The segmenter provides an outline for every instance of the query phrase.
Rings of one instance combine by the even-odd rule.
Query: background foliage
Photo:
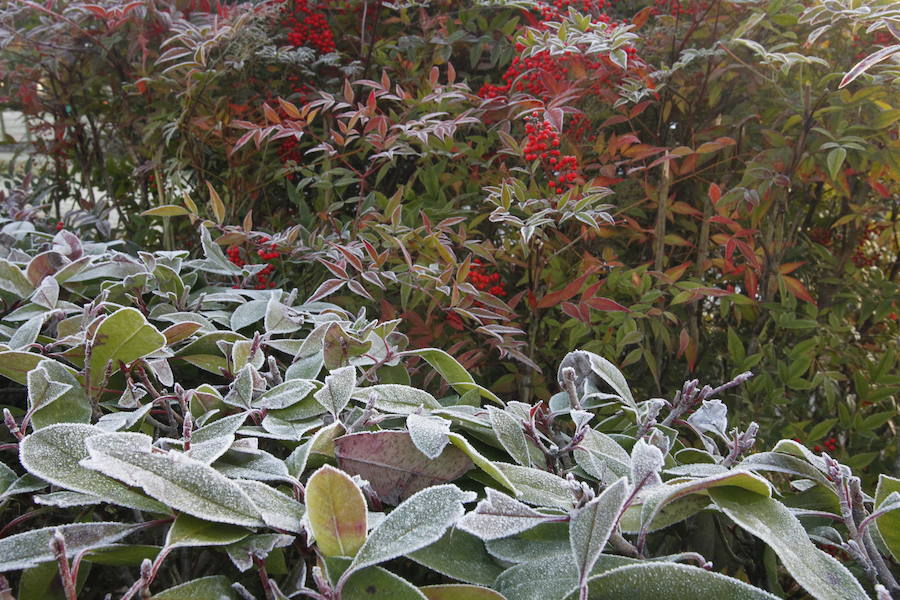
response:
[[[891,2],[604,1],[305,1],[253,3],[76,1],[37,3],[19,0],[0,6],[0,104],[23,113],[35,141],[11,164],[3,193],[4,241],[9,263],[24,268],[32,262],[12,248],[45,243],[35,231],[66,230],[93,242],[123,240],[117,248],[134,261],[140,250],[195,250],[198,223],[211,234],[205,266],[255,301],[268,301],[264,290],[293,290],[289,305],[327,301],[360,318],[391,323],[408,348],[443,347],[500,399],[531,405],[558,392],[557,365],[567,353],[579,348],[607,358],[626,374],[639,399],[662,396],[695,375],[724,382],[749,369],[756,373],[729,401],[733,417],[759,422],[762,442],[793,438],[816,453],[826,449],[873,485],[878,473],[898,474],[897,280],[900,269],[898,209],[897,7]],[[6,283],[3,325],[53,337],[52,323],[20,310],[33,290]],[[174,313],[190,312],[201,296],[172,283]],[[147,283],[115,270],[128,295]],[[70,301],[78,306],[100,289],[79,287]],[[365,351],[332,333],[345,352]],[[13,396],[6,403],[13,411],[26,407]]]

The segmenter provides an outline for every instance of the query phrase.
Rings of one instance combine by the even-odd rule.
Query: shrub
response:
[[[558,365],[558,390],[546,403],[503,402],[449,355],[435,348],[410,349],[397,321],[378,322],[321,301],[298,303],[296,291],[233,288],[232,277],[252,279],[261,265],[236,266],[201,226],[202,258],[189,260],[185,252],[144,252],[133,258],[107,244],[85,243],[66,229],[52,236],[7,224],[5,234],[19,241],[0,262],[4,329],[0,373],[20,385],[6,408],[1,510],[13,513],[0,534],[0,570],[12,575],[20,599],[115,595],[161,598],[391,598],[654,598],[664,591],[680,598],[767,598],[805,594],[817,598],[888,598],[898,592],[892,560],[898,557],[900,480],[882,474],[871,497],[849,467],[789,439],[754,454],[758,425],[729,429],[725,402],[751,373],[713,387],[689,380],[668,399],[635,397],[616,366],[590,351],[571,352]]]

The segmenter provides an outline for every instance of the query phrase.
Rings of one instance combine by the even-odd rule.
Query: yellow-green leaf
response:
[[[307,517],[319,551],[326,556],[354,556],[365,541],[367,529],[367,513],[365,500],[359,488],[347,474],[326,464],[310,477],[306,489]]]

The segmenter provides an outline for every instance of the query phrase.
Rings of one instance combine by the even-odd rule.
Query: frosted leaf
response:
[[[472,463],[464,452],[453,446],[446,447],[436,459],[430,459],[417,449],[408,432],[384,430],[375,432],[364,432],[342,436],[334,440],[334,452],[341,469],[350,474],[359,475],[368,480],[383,502],[392,505],[431,485],[448,482],[460,477],[472,467]]]
[[[347,405],[356,386],[356,369],[352,365],[333,370],[325,379],[325,385],[315,393],[314,398],[336,418]]]
[[[489,417],[491,426],[501,445],[518,464],[528,467],[532,466],[527,442],[523,430],[522,421],[506,410],[488,406]]]
[[[441,409],[440,403],[429,393],[410,386],[398,384],[382,384],[356,389],[353,394],[354,399],[367,403],[371,393],[376,395],[375,408],[383,412],[397,414],[410,414],[417,411],[422,407],[429,409]]]
[[[228,477],[264,481],[292,481],[284,462],[271,454],[262,450],[250,448],[240,448],[232,446],[227,452],[214,463],[212,467]]]
[[[561,600],[574,587],[578,585],[578,572],[573,562],[571,553],[567,551],[516,565],[505,571],[499,576],[493,587],[501,593],[509,600]],[[601,555],[592,570],[592,574],[599,574],[624,565],[636,564],[637,560],[613,555]],[[664,594],[661,598],[668,598]]]
[[[0,572],[5,572],[30,568],[41,563],[56,560],[49,543],[57,529],[63,534],[66,544],[66,556],[71,557],[83,550],[110,545],[139,529],[133,524],[106,522],[92,522],[48,527],[29,531],[0,539]]]
[[[292,379],[274,387],[263,394],[251,403],[252,407],[258,409],[281,409],[286,408],[304,399],[311,391],[317,387],[318,383],[304,379]]]
[[[239,596],[234,590],[230,581],[225,576],[218,575],[199,578],[164,590],[153,595],[151,600],[193,600],[201,598],[211,600],[238,600]]]
[[[727,439],[727,406],[717,399],[703,401],[701,407],[688,417],[687,421],[697,430],[704,433],[714,433],[723,439]]]
[[[598,496],[583,506],[571,520],[569,536],[571,548],[579,575],[580,586],[584,584],[616,526],[620,512],[628,495],[629,489],[626,478],[623,477],[607,488]]]
[[[86,506],[99,504],[103,502],[102,498],[89,494],[79,492],[65,491],[61,491],[40,495],[34,495],[33,500],[35,504],[65,508],[80,506]]]
[[[253,566],[253,558],[265,559],[273,549],[285,547],[291,544],[295,540],[293,536],[282,534],[260,534],[250,536],[225,548],[230,558],[237,569],[242,572],[246,571]]]
[[[104,501],[123,506],[151,512],[167,514],[171,511],[165,505],[129,488],[118,481],[103,474],[82,467],[79,462],[89,456],[85,441],[95,436],[108,435],[103,429],[86,424],[56,424],[44,428],[23,439],[20,443],[20,463],[30,473],[57,486],[70,490],[101,497]]]
[[[524,531],[556,517],[538,512],[525,504],[491,488],[486,488],[487,497],[479,502],[474,511],[467,514],[460,520],[458,527],[484,540],[490,540],[507,537]]]
[[[315,419],[299,421],[287,420],[278,417],[270,413],[263,418],[262,425],[262,431],[258,430],[254,433],[249,433],[244,430],[239,430],[242,434],[268,438],[292,441],[299,441],[305,433],[322,425],[322,419]]]
[[[154,406],[154,403],[149,403],[133,411],[122,411],[105,414],[97,422],[98,427],[107,431],[112,432],[124,429],[130,429],[148,414]]]
[[[41,490],[47,487],[48,483],[44,480],[40,479],[29,473],[27,473],[13,480],[0,494],[0,505],[5,499],[14,495],[28,493]]]
[[[637,414],[637,407],[627,382],[625,378],[615,365],[599,355],[585,351],[570,352],[561,362],[558,371],[558,379],[560,387],[564,387],[563,370],[567,367],[575,368],[576,378],[576,389],[580,391],[584,389],[584,384],[598,378],[608,384],[619,397],[633,412]]]
[[[31,417],[32,427],[36,430],[57,423],[89,423],[92,415],[91,405],[82,385],[75,376],[72,369],[53,359],[44,359],[39,362],[36,369],[28,373],[27,380],[30,408],[36,402],[39,407]],[[35,390],[31,389],[33,385],[37,386]]]
[[[350,569],[355,570],[380,563],[417,550],[433,543],[442,537],[447,530],[464,515],[463,503],[473,501],[475,496],[474,492],[464,492],[454,485],[447,484],[432,487],[421,491],[412,496],[387,515],[382,523],[370,533],[368,538],[356,555]]]
[[[432,570],[457,580],[472,584],[491,585],[503,570],[487,552],[482,540],[458,528],[450,528],[443,537],[434,543],[414,552],[406,554],[408,558]]]
[[[869,597],[854,576],[839,561],[820,550],[810,541],[804,527],[788,508],[773,498],[764,495],[752,494],[740,489],[726,487],[709,490],[710,497],[719,508],[739,526],[762,540],[774,551],[790,574],[811,596],[821,600],[862,600]]]
[[[261,482],[249,480],[235,480],[234,482],[250,499],[259,511],[265,524],[271,528],[296,533],[301,533],[302,529],[301,521],[305,512],[305,506],[296,500]]]
[[[45,312],[30,318],[13,333],[6,345],[13,349],[27,351],[26,347],[35,342],[40,332],[49,313]]]
[[[170,527],[166,537],[165,544],[167,548],[218,546],[231,544],[247,537],[250,533],[247,529],[235,525],[211,522],[182,513],[178,515]]]
[[[433,460],[439,457],[449,442],[448,434],[450,430],[450,422],[442,418],[433,416],[424,416],[417,414],[409,414],[406,420],[406,425],[411,439],[414,444],[424,455]]]
[[[656,600],[660,598],[675,598],[682,600],[777,600],[776,596],[736,579],[696,567],[677,563],[665,562],[646,562],[618,567],[593,577],[589,581],[589,597],[600,597],[610,600]],[[577,600],[580,596],[577,588],[565,596],[566,600]]]
[[[656,446],[649,444],[641,438],[635,444],[632,450],[631,457],[632,466],[631,471],[631,481],[634,486],[639,488],[656,486],[662,483],[659,473],[665,462],[663,454]]]
[[[577,430],[585,426],[594,416],[594,414],[590,412],[579,410],[571,410],[570,415]]]
[[[360,489],[349,475],[326,464],[316,471],[309,479],[306,485],[305,499],[307,508],[306,517],[310,531],[315,538],[317,547],[320,553],[326,556],[354,556],[366,539],[367,525],[367,511],[365,499]]]
[[[130,433],[114,433],[88,438],[86,444],[90,458],[81,461],[81,465],[117,479],[127,484],[140,487],[150,496],[177,510],[206,520],[250,526],[259,526],[263,523],[258,510],[243,491],[233,482],[210,466],[175,451],[166,454],[154,453],[151,448],[151,438],[142,434]]]
[[[190,457],[206,464],[210,464],[225,453],[235,441],[235,433],[241,426],[246,419],[248,413],[243,412],[228,416],[212,422],[192,432],[192,439],[191,448],[185,453]]]
[[[386,569],[379,567],[371,567],[352,573],[348,578],[340,596],[344,600],[361,600],[378,599],[401,600],[428,600],[422,591],[406,580]],[[333,562],[341,559],[330,558],[328,562]],[[329,571],[335,571],[331,567]]]
[[[6,490],[18,477],[15,471],[0,461],[0,492]]]
[[[628,453],[612,438],[602,433],[592,429],[586,429],[584,438],[575,450],[574,455],[577,464],[591,476],[608,485],[620,477],[629,475],[631,471],[631,459]]]
[[[227,404],[234,406],[247,411],[251,410],[251,403],[253,398],[254,384],[254,374],[255,370],[252,365],[246,364],[240,371],[232,382],[228,392],[223,401]]]
[[[234,370],[239,370],[248,364],[252,365],[255,369],[261,369],[265,363],[265,354],[258,346],[252,357],[249,353],[253,350],[254,342],[251,340],[237,340],[232,344],[231,355],[232,364]]]
[[[568,537],[569,523],[553,522],[548,522],[518,534],[508,537],[486,542],[485,547],[490,555],[500,560],[511,564],[529,562],[554,555],[561,554],[569,555],[571,551]]]
[[[230,329],[237,331],[245,327],[255,323],[264,318],[268,301],[266,300],[251,300],[238,306],[232,313],[230,319]]]
[[[149,323],[141,312],[134,308],[126,307],[117,310],[105,318],[95,330],[91,340],[90,365],[90,381],[85,385],[94,385],[102,379],[110,360],[116,368],[119,362],[128,363],[149,355],[165,347],[167,342],[165,336]]]
[[[524,502],[535,505],[542,506],[556,507],[568,510],[574,506],[574,499],[570,488],[565,479],[548,472],[521,466],[497,462],[496,466],[509,480],[518,492],[516,497]]]

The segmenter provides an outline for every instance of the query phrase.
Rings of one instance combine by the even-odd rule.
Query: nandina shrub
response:
[[[326,302],[299,303],[296,291],[235,289],[231,278],[259,274],[259,265],[236,265],[201,226],[202,256],[192,260],[183,252],[146,252],[130,257],[102,244],[86,245],[67,229],[51,235],[8,225],[0,293],[4,303],[0,372],[17,392],[5,395],[0,491],[4,526],[0,532],[0,591],[8,597],[121,598],[491,598],[496,600],[655,597],[664,589],[678,598],[889,598],[896,593],[900,480],[881,474],[873,495],[864,493],[858,476],[826,452],[816,454],[792,440],[781,440],[769,451],[757,449],[758,424],[729,428],[727,404],[752,373],[708,386],[693,378],[664,398],[637,397],[615,365],[590,351],[576,351],[561,357],[554,394],[545,402],[503,402],[449,355],[436,348],[408,349],[396,322],[375,322]]]

